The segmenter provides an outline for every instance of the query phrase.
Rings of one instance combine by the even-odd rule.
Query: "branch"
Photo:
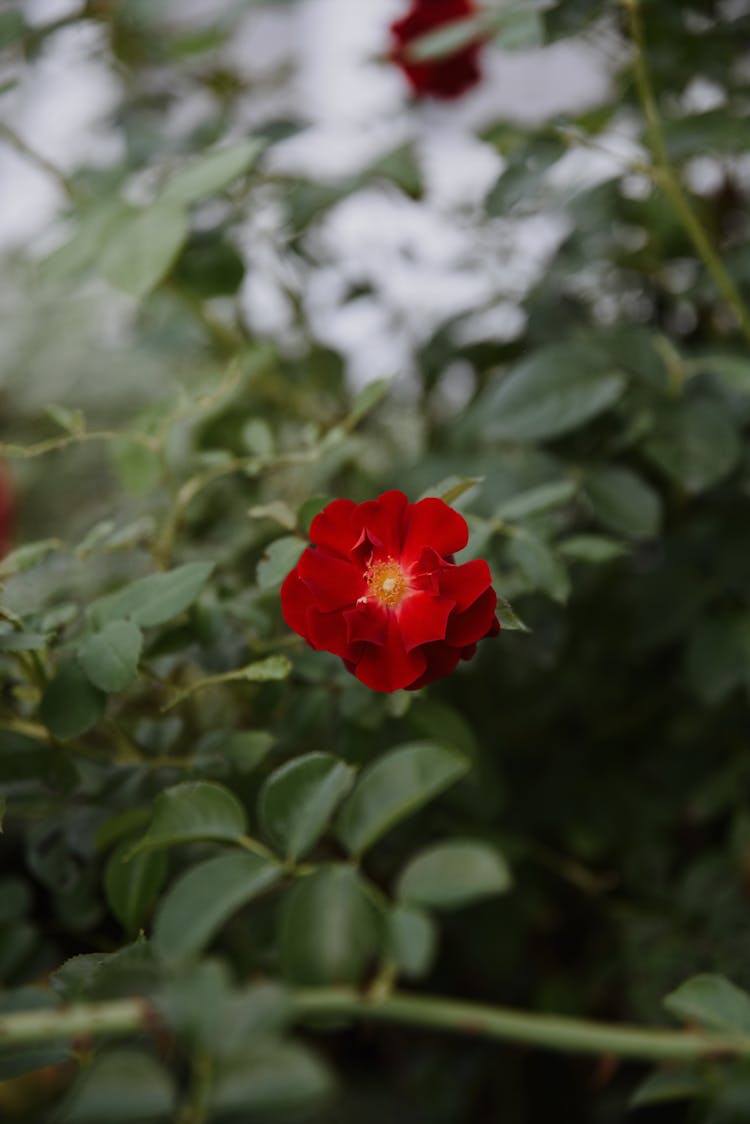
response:
[[[375,998],[347,988],[303,989],[292,994],[293,1007],[297,1020],[333,1015],[395,1023],[522,1044],[561,1051],[636,1058],[649,1061],[669,1060],[682,1061],[713,1056],[750,1056],[750,1035],[704,1031],[640,1027],[528,1012],[470,1002],[396,992]],[[94,1004],[79,1004],[54,1010],[37,1010],[0,1016],[0,1047],[99,1035],[126,1036],[160,1026],[160,1015],[144,1000],[121,1000]]]
[[[635,83],[645,120],[648,140],[654,164],[651,174],[670,200],[679,216],[684,228],[717,288],[736,315],[741,331],[750,343],[750,312],[731,276],[701,223],[670,162],[655,96],[645,56],[645,41],[639,0],[621,0],[627,12],[631,38],[635,49],[634,70]]]

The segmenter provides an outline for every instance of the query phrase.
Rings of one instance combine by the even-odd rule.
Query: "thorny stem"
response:
[[[750,312],[731,276],[713,245],[691,204],[670,162],[655,96],[645,54],[645,41],[639,0],[621,0],[627,12],[631,38],[635,49],[634,74],[637,91],[645,119],[648,139],[654,165],[651,171],[652,178],[662,189],[675,207],[684,228],[719,291],[736,315],[741,331],[750,343]]]
[[[310,988],[291,994],[294,1013],[299,1021],[331,1015],[416,1026],[561,1051],[636,1058],[644,1060],[687,1060],[716,1056],[750,1056],[750,1035],[703,1031],[641,1027],[523,1011],[489,1005],[399,992],[369,996],[348,988]],[[0,1016],[0,1048],[99,1035],[122,1037],[152,1029],[160,1024],[155,1010],[141,999],[129,999],[20,1012]]]

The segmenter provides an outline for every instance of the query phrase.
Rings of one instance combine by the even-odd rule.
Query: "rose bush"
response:
[[[392,46],[391,58],[403,71],[415,95],[449,99],[458,97],[481,80],[480,59],[481,44],[478,40],[440,58],[420,60],[410,57],[410,49],[416,40],[444,26],[476,15],[478,10],[474,0],[414,0],[409,12],[391,25]]]
[[[480,639],[497,634],[496,597],[487,563],[479,558],[456,566],[453,555],[468,544],[468,528],[464,518],[439,498],[426,498],[413,505],[402,492],[395,490],[358,505],[346,499],[335,500],[313,519],[310,529],[311,544],[283,583],[281,595],[285,621],[314,648],[333,652],[360,681],[377,691],[416,690],[452,672],[460,660],[470,660]]]
[[[748,278],[747,76],[742,4],[643,4],[644,30],[629,25],[640,4],[411,5],[454,48],[468,30],[434,22],[446,10],[492,35],[493,52],[537,44],[515,61],[496,56],[499,99],[433,113],[394,103],[394,75],[372,65],[397,5],[371,0],[381,22],[362,66],[383,92],[330,117],[287,84],[294,50],[318,51],[316,77],[336,88],[340,73],[321,73],[345,3],[144,3],[34,4],[0,3],[0,41],[8,60],[0,192],[14,179],[5,140],[50,183],[61,210],[29,250],[3,251],[0,458],[13,471],[13,547],[0,566],[0,1120],[22,1124],[242,1124],[301,1119],[307,1124],[623,1122],[743,1124],[750,1119],[750,806],[748,799],[750,392]],[[78,99],[88,67],[113,75],[115,108],[101,99],[107,158],[90,163],[99,129],[63,129],[67,74]],[[598,94],[553,118],[504,114],[512,67],[523,89],[571,95],[587,83],[551,81],[579,61]],[[460,168],[466,195],[443,191],[462,152],[480,154],[477,178]],[[460,663],[497,614],[504,632]],[[363,45],[365,0],[351,0],[357,51]],[[14,200],[0,227],[25,238]],[[351,172],[330,164],[329,125]],[[441,75],[433,38],[425,82]],[[276,34],[281,51],[254,56]]]

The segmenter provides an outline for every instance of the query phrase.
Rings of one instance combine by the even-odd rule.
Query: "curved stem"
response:
[[[376,996],[363,994],[351,988],[312,988],[292,993],[293,1011],[300,1021],[333,1015],[356,1019],[375,1020],[500,1040],[566,1052],[602,1054],[651,1060],[686,1060],[715,1056],[750,1056],[750,1035],[704,1031],[640,1027],[514,1010],[477,1003],[398,992]],[[95,1035],[125,1036],[160,1025],[155,1011],[143,1000],[121,1000],[94,1004],[82,1004],[50,1010],[36,1010],[0,1016],[0,1047]]]
[[[750,1055],[750,1037],[741,1035],[718,1035],[707,1032],[646,1028],[592,1021],[584,1019],[527,1012],[475,1003],[395,992],[386,997],[374,999],[349,990],[322,989],[297,992],[295,1000],[298,1016],[334,1014],[399,1023],[525,1044],[567,1052],[606,1054],[650,1060],[682,1060],[715,1054]]]
[[[636,87],[645,119],[648,139],[654,164],[651,175],[671,201],[685,230],[717,288],[734,312],[743,335],[750,343],[750,312],[731,276],[713,245],[690,202],[688,197],[671,165],[645,55],[645,41],[639,0],[621,0],[627,12],[631,38],[635,49],[634,72]]]

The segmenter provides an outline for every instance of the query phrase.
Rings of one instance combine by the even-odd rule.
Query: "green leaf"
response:
[[[506,892],[511,887],[511,875],[505,860],[497,850],[484,843],[467,840],[454,840],[428,847],[413,858],[402,872],[398,880],[396,892],[400,900],[419,906],[450,909],[464,906],[479,900]]]
[[[155,947],[165,959],[174,960],[194,957],[209,943],[232,914],[280,880],[282,868],[272,861],[246,852],[238,852],[214,857],[191,868],[178,879],[161,902],[155,917],[153,939]]]
[[[66,281],[83,273],[96,263],[104,241],[123,219],[129,215],[131,208],[117,196],[110,196],[77,212],[75,230],[70,239],[40,261],[40,270],[42,278],[57,282]]]
[[[251,682],[266,682],[282,680],[289,676],[292,666],[287,657],[280,655],[275,655],[254,662],[241,669],[235,678]]]
[[[130,208],[107,233],[100,250],[99,265],[104,276],[113,286],[141,299],[155,288],[172,266],[187,238],[189,227],[186,209],[181,203],[159,200],[149,206],[141,209]]]
[[[111,856],[106,867],[104,880],[106,896],[111,910],[122,924],[129,936],[135,935],[154,905],[165,878],[167,869],[166,853],[157,850],[133,856],[129,861],[124,861],[132,846],[130,842],[120,843]]]
[[[107,696],[92,684],[77,661],[71,657],[61,662],[55,675],[48,685],[42,697],[39,710],[41,720],[53,736],[63,740],[80,736],[96,725],[103,714]]]
[[[572,536],[561,541],[557,545],[558,552],[565,557],[577,561],[588,562],[594,564],[602,564],[621,557],[627,553],[627,549],[621,542],[604,536],[590,534],[584,535]]]
[[[424,741],[409,743],[390,752],[367,767],[362,773],[354,790],[345,803],[338,819],[338,834],[350,853],[360,854],[399,820],[409,815],[466,774],[469,768],[469,761],[454,749],[433,742]]]
[[[297,517],[286,502],[279,500],[275,500],[268,503],[254,506],[249,509],[248,513],[252,519],[268,519],[273,521],[288,530],[293,530],[297,522]]]
[[[495,513],[497,518],[507,521],[512,521],[527,517],[568,503],[575,495],[579,487],[574,481],[562,480],[538,486],[523,492],[502,503]]]
[[[699,621],[691,635],[686,654],[686,671],[691,685],[701,699],[712,705],[720,703],[737,687],[744,683],[750,684],[750,614],[737,612],[732,614],[723,614]]]
[[[710,354],[700,357],[690,363],[690,367],[697,373],[705,372],[718,378],[725,388],[733,393],[750,395],[750,360],[746,355],[716,354]]]
[[[614,531],[636,539],[653,537],[658,531],[661,520],[661,504],[658,494],[637,475],[629,469],[605,466],[592,471],[586,478],[585,493],[597,518],[606,526]]]
[[[252,418],[243,425],[241,436],[243,445],[248,452],[262,458],[273,456],[275,446],[273,434],[267,420],[260,418]]]
[[[334,1094],[334,1083],[332,1074],[319,1058],[304,1045],[287,1041],[278,1041],[259,1044],[246,1051],[242,1057],[220,1067],[211,1099],[211,1106],[214,1111],[242,1114],[231,1119],[249,1120],[259,1113],[287,1113],[313,1109],[325,1102]]]
[[[570,581],[565,566],[546,543],[540,538],[525,530],[509,541],[507,552],[510,559],[520,571],[531,590],[541,590],[557,602],[565,603],[570,595]]]
[[[23,37],[26,33],[27,29],[23,14],[20,9],[14,9],[8,11],[0,12],[0,50],[4,50]]]
[[[362,388],[355,397],[348,415],[344,423],[344,429],[349,430],[355,427],[365,416],[379,405],[387,396],[392,380],[385,378],[372,381]]]
[[[357,872],[350,865],[331,865],[319,867],[311,874],[300,879],[287,896],[283,909],[280,938],[281,963],[284,975],[295,984],[359,983],[380,951],[382,937],[382,916],[370,893]]]
[[[501,625],[501,628],[507,631],[519,631],[528,633],[530,630],[526,624],[522,621],[508,601],[499,594],[496,613]]]
[[[128,808],[111,816],[103,822],[96,832],[95,843],[97,850],[105,850],[128,835],[132,835],[135,831],[145,827],[151,818],[151,808],[146,806],[138,806]]]
[[[442,480],[437,484],[420,494],[419,499],[434,497],[441,499],[447,504],[452,505],[462,496],[480,486],[484,481],[485,477],[464,477],[453,475]]]
[[[73,410],[57,404],[49,404],[44,407],[47,414],[64,432],[73,435],[80,435],[86,431],[86,420],[83,411],[79,409]]]
[[[750,1034],[750,995],[721,975],[709,974],[700,974],[689,979],[668,995],[663,1001],[666,1008],[680,1019],[698,1022],[709,1029],[731,1033]]]
[[[692,1070],[676,1069],[654,1072],[639,1085],[629,1102],[632,1108],[647,1106],[703,1097],[709,1092],[709,1086],[705,1075]]]
[[[732,471],[740,460],[742,448],[737,428],[728,410],[719,403],[706,398],[693,400],[674,407],[664,417],[656,433],[646,442],[644,450],[651,460],[688,492],[700,493],[715,485]]]
[[[544,24],[540,13],[531,9],[518,8],[507,11],[500,25],[499,30],[494,39],[495,45],[501,49],[510,51],[539,46],[544,43]]]
[[[441,26],[435,30],[419,36],[409,43],[406,55],[410,62],[425,62],[446,58],[479,41],[484,35],[488,26],[488,18],[482,14],[471,18],[454,20]]]
[[[386,946],[388,958],[392,961],[399,973],[409,978],[420,978],[429,972],[433,964],[437,948],[437,934],[434,922],[423,910],[406,905],[400,904],[393,907],[389,913]]]
[[[150,943],[141,938],[113,953],[92,953],[72,957],[51,975],[50,980],[53,988],[65,1002],[72,1002],[114,998],[153,991],[160,982],[160,976]]]
[[[150,1055],[139,1050],[119,1048],[99,1055],[91,1066],[83,1072],[75,1086],[62,1116],[64,1124],[129,1124],[139,1121],[173,1120],[175,1108],[174,1091],[169,1077],[163,1067]]]
[[[625,390],[626,381],[623,374],[607,368],[606,359],[597,351],[582,344],[558,344],[542,349],[514,366],[480,403],[480,422],[489,437],[503,440],[532,441],[555,438],[579,428],[616,402]]]
[[[0,562],[0,579],[24,572],[37,566],[52,553],[64,548],[64,544],[61,540],[51,538],[27,544],[8,553]]]
[[[156,798],[152,821],[145,835],[130,851],[131,856],[146,850],[199,840],[229,841],[236,842],[245,834],[247,825],[244,807],[228,789],[214,782],[197,781],[182,783],[166,790]]]
[[[141,627],[151,627],[164,623],[189,607],[198,597],[213,569],[213,563],[203,562],[191,562],[165,573],[157,573],[138,580],[109,595],[94,601],[88,610],[91,619],[99,629],[112,620],[128,618]]]
[[[114,620],[105,625],[101,632],[88,637],[78,650],[77,657],[87,677],[94,686],[105,692],[118,692],[126,690],[137,678],[138,662],[142,646],[142,633],[136,624],[129,620]]]
[[[193,964],[182,965],[166,979],[156,1000],[160,1013],[171,1030],[175,1031],[190,1050],[206,1050],[216,1058],[227,1059],[241,1056],[261,1038],[277,1037],[288,1025],[294,1012],[288,991],[278,983],[267,981],[251,984],[238,992],[233,986],[230,968],[224,960],[204,959]]]
[[[157,452],[140,442],[124,438],[111,443],[110,450],[115,470],[122,486],[130,495],[143,496],[152,491],[160,481],[164,470],[161,460]]]
[[[350,789],[354,780],[355,770],[332,755],[325,753],[312,753],[286,763],[269,776],[260,792],[258,812],[261,825],[270,843],[290,860],[295,861],[307,852],[323,831],[335,809]]]
[[[211,775],[224,775],[235,771],[243,774],[252,772],[266,758],[274,743],[274,736],[266,730],[242,731],[219,731],[213,732],[201,739],[194,758],[195,768],[200,772],[209,771]]]
[[[12,630],[0,633],[0,652],[40,651],[48,646],[50,638],[48,634]]]
[[[280,584],[297,563],[306,546],[305,542],[296,536],[284,536],[267,545],[263,557],[257,566],[257,581],[260,589],[269,589]]]
[[[71,1058],[71,1052],[70,1045],[66,1042],[57,1046],[53,1044],[40,1045],[10,1049],[3,1047],[0,1051],[0,1082],[5,1082],[24,1074],[69,1062]]]
[[[285,679],[291,673],[292,665],[286,656],[276,655],[252,663],[244,667],[195,681],[187,687],[175,692],[164,709],[171,709],[186,698],[210,687],[232,682],[267,682]]]
[[[220,147],[206,152],[185,166],[171,174],[162,191],[161,198],[168,201],[191,204],[218,192],[246,173],[267,144],[263,139],[248,138],[242,141]]]

